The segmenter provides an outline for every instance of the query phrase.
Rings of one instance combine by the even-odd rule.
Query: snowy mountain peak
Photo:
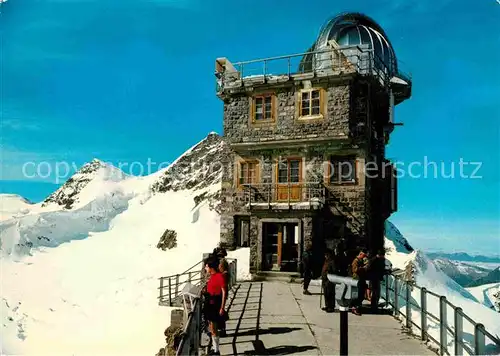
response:
[[[56,204],[67,209],[73,209],[75,203],[87,203],[93,200],[100,192],[107,191],[102,189],[106,182],[117,182],[128,178],[121,170],[109,164],[107,164],[97,159],[93,159],[92,161],[85,164],[73,175],[57,190],[46,198],[42,204],[42,208],[51,204]],[[81,199],[83,190],[88,192],[86,199]],[[95,189],[88,189],[90,187]]]

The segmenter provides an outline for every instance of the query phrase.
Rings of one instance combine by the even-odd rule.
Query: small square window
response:
[[[274,118],[273,112],[274,106],[274,100],[273,95],[269,94],[268,95],[256,96],[253,101],[253,114],[252,121],[255,122],[272,121]]]
[[[256,162],[240,162],[239,171],[239,185],[248,184],[255,184],[257,183],[258,163]]]
[[[356,159],[353,157],[332,157],[331,161],[330,159],[329,182],[332,184],[355,183],[357,174],[356,169]]]
[[[301,117],[312,116],[320,116],[322,113],[322,94],[321,89],[313,89],[309,90],[303,91],[300,94],[300,113]]]

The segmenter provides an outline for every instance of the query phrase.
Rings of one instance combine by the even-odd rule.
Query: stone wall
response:
[[[262,249],[261,241],[258,236],[261,236],[262,232],[258,217],[252,216],[250,220],[250,273],[254,273],[258,271],[262,263],[262,257],[261,253]]]
[[[351,120],[350,107],[350,86],[346,84],[341,85],[329,84],[322,84],[325,89],[325,117],[321,119],[305,120],[298,120],[298,115],[299,96],[297,92],[302,86],[291,86],[284,88],[274,89],[276,104],[276,120],[271,123],[265,123],[253,124],[251,118],[251,96],[240,94],[225,99],[224,110],[224,136],[228,143],[261,142],[280,140],[321,138],[344,138],[350,135]]]

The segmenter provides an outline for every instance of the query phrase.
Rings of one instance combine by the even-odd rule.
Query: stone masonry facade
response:
[[[228,144],[256,142],[264,142],[291,139],[291,140],[324,138],[324,139],[347,138],[352,134],[353,118],[350,113],[350,106],[352,85],[345,83],[338,85],[327,83],[323,83],[317,86],[324,89],[325,93],[324,103],[326,107],[324,119],[300,120],[298,110],[298,93],[303,86],[295,86],[283,88],[256,90],[252,95],[262,94],[271,92],[275,94],[275,101],[276,120],[268,123],[252,123],[251,116],[252,97],[245,93],[225,98],[224,113],[224,136]]]
[[[383,236],[369,236],[371,231],[380,231],[380,225],[384,222],[373,212],[378,202],[371,201],[371,189],[377,186],[375,179],[366,179],[364,169],[366,163],[374,159],[381,160],[383,156],[383,145],[375,145],[372,141],[384,136],[375,134],[387,113],[378,111],[377,106],[369,104],[371,98],[366,88],[372,85],[372,92],[378,87],[369,83],[360,83],[356,77],[340,79],[336,78],[320,81],[291,82],[286,85],[264,85],[260,87],[246,88],[245,92],[227,94],[223,97],[224,105],[224,139],[233,152],[221,158],[225,167],[222,178],[221,203],[221,243],[230,248],[237,247],[237,235],[236,218],[245,217],[249,220],[250,238],[249,242],[251,273],[259,272],[262,261],[262,221],[298,221],[300,229],[300,248],[302,252],[308,242],[323,248],[323,241],[333,235],[337,238],[344,238],[355,248],[383,245]],[[324,204],[318,209],[256,209],[250,206],[246,190],[238,186],[238,167],[241,161],[257,161],[259,184],[276,182],[278,161],[284,157],[301,157],[301,183],[315,183],[324,190]],[[352,183],[330,184],[328,177],[330,173],[328,167],[331,157],[355,157],[356,165],[356,180]],[[309,119],[300,118],[299,103],[301,90],[312,87],[322,89],[322,116]],[[256,123],[252,119],[253,101],[257,95],[273,93],[273,121]],[[341,224],[341,228],[335,234],[330,226]],[[379,126],[371,123],[374,118],[378,118]],[[382,240],[373,243],[370,239]]]

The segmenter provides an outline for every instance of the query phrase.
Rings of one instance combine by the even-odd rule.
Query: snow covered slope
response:
[[[116,169],[96,160],[88,164],[42,204],[38,204],[20,217],[14,217],[0,223],[0,245],[3,256],[0,262],[2,277],[0,281],[1,351],[8,354],[31,355],[123,355],[154,354],[164,343],[163,331],[169,324],[169,308],[159,307],[157,299],[158,277],[183,271],[200,259],[203,252],[211,251],[219,242],[219,215],[211,206],[210,198],[220,190],[220,169],[209,172],[203,168],[210,166],[203,160],[217,160],[215,152],[224,153],[222,140],[217,135],[212,134],[192,148],[169,168],[148,177],[127,177]],[[177,248],[163,251],[155,247],[166,228],[177,231]],[[230,253],[239,257],[242,276],[248,269],[247,249]],[[183,174],[174,180],[173,172]]]
[[[470,293],[475,296],[478,301],[483,304],[487,307],[495,310],[500,313],[500,282],[492,283],[476,287],[466,288]]]
[[[445,274],[438,265],[421,251],[412,249],[396,227],[387,221],[385,245],[387,251],[386,256],[394,267],[404,271],[403,278],[413,281],[419,286],[439,295],[445,296],[447,300],[457,307],[461,307],[467,315],[477,322],[483,323],[487,330],[495,336],[500,339],[500,314],[482,304],[480,299],[476,298],[474,294],[464,288]],[[439,315],[439,299],[428,295],[427,303],[428,309],[433,315]],[[439,325],[428,317],[429,333],[439,341]],[[464,332],[468,342],[472,345],[473,341],[474,329],[472,325],[464,322]],[[412,292],[413,302],[420,305],[420,290],[416,289]],[[452,310],[448,307],[448,325],[454,325],[454,316]],[[420,314],[414,310],[412,318],[416,324],[420,326]],[[493,354],[500,354],[500,348],[490,344],[488,349]],[[449,340],[448,350],[453,354],[453,340]],[[406,313],[404,303],[400,302],[402,312]]]
[[[14,194],[0,194],[0,221],[9,219],[15,216],[20,216],[27,213],[32,207],[34,205],[26,199],[18,195]]]

